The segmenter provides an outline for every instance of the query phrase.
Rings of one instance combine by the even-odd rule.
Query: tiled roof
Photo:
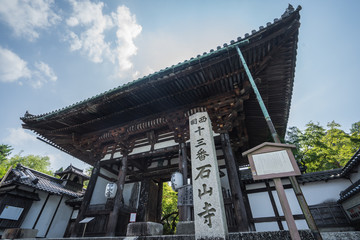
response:
[[[300,23],[300,6],[296,10],[290,5],[280,19],[276,19],[244,36],[190,59],[113,89],[59,110],[39,115],[31,115],[27,111],[22,119],[24,128],[31,130],[38,134],[41,140],[89,164],[94,165],[93,145],[89,143],[89,139],[103,141],[101,137],[108,134],[108,130],[121,127],[130,135],[142,133],[151,128],[170,128],[166,116],[171,112],[189,110],[194,107],[205,107],[209,101],[228,95],[233,98],[237,91],[246,88],[248,80],[243,66],[240,62],[236,47],[240,47],[248,65],[255,77],[261,79],[259,90],[264,98],[270,115],[279,135],[284,137],[290,109],[296,62],[297,46]],[[268,129],[255,95],[248,91],[249,97],[244,104],[245,122],[248,138],[249,147],[256,146],[268,138]],[[160,120],[143,129],[137,126],[155,119]],[[82,145],[81,140],[87,143]]]
[[[356,152],[343,168],[340,174],[343,177],[347,177],[352,173],[353,169],[359,165],[360,163],[360,147]],[[340,193],[340,200],[339,198],[338,202],[341,203],[354,195],[360,192],[360,179],[359,179],[350,186]]]
[[[356,152],[343,168],[342,173],[341,171],[341,176],[346,176],[350,174],[352,169],[357,166],[359,165],[360,161],[360,147]]]
[[[305,173],[297,177],[298,182],[303,184],[306,183],[320,181],[326,181],[341,178],[340,173],[342,169],[333,169],[335,170],[330,170],[318,172]],[[241,180],[246,183],[251,183],[258,182],[260,181],[254,181],[252,177],[251,170],[250,168],[245,170],[241,170]]]
[[[4,186],[12,184],[16,184],[23,185],[36,189],[50,193],[58,195],[67,195],[73,197],[81,197],[82,193],[72,191],[65,188],[62,184],[62,180],[45,174],[23,166],[19,165],[14,169],[13,169],[5,181],[3,185]]]
[[[342,169],[332,169],[334,170],[329,170],[317,172],[306,173],[296,177],[299,183],[304,183],[320,181],[326,181],[341,178],[340,173]]]
[[[21,120],[25,121],[32,119],[36,119],[38,120],[45,119],[58,114],[69,111],[73,111],[73,109],[85,105],[89,102],[99,100],[123,90],[128,90],[135,85],[152,79],[161,77],[163,75],[170,75],[182,69],[198,63],[221,52],[226,52],[230,49],[236,46],[241,46],[249,43],[249,39],[258,34],[278,23],[283,19],[288,18],[292,13],[301,11],[301,6],[298,6],[296,10],[294,8],[290,3],[288,7],[282,15],[280,19],[276,18],[273,21],[273,23],[267,21],[266,27],[260,26],[258,31],[252,29],[251,33],[246,33],[243,38],[238,36],[237,41],[231,40],[229,44],[224,42],[223,47],[217,46],[216,50],[212,49],[208,52],[205,52],[189,59],[172,66],[162,69],[157,72],[142,77],[112,89],[82,101],[78,102],[66,107],[45,114],[37,115],[29,114],[27,110]]]
[[[360,192],[360,179],[354,183],[350,186],[340,193],[340,200],[339,198],[338,202],[341,203],[348,199],[354,195]]]
[[[77,175],[81,176],[85,179],[90,179],[90,177],[82,172],[84,171],[80,169],[75,167],[70,164],[66,169],[60,172],[60,171],[55,172],[55,174],[61,176],[67,173],[73,173]]]

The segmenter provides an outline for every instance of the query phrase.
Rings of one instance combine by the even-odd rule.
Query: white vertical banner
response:
[[[228,234],[226,219],[224,207],[219,172],[214,141],[210,119],[207,112],[200,112],[189,116],[191,149],[191,164],[192,172],[193,194],[194,213],[195,227],[195,239],[208,238],[223,238],[225,239]]]

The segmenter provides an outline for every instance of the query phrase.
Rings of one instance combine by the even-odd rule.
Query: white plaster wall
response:
[[[111,178],[117,179],[117,175],[106,170],[102,168],[100,169],[100,173]]]
[[[105,189],[108,182],[109,184],[109,181],[101,177],[98,177],[96,182],[94,190],[91,198],[90,205],[101,204],[105,204],[107,200],[105,196]]]
[[[269,196],[267,192],[259,192],[261,193],[256,193],[248,194],[248,197],[251,210],[252,214],[254,218],[263,217],[268,217],[275,216],[275,214],[272,207]]]
[[[48,238],[59,238],[63,237],[70,218],[72,213],[72,207],[69,206],[65,204],[65,202],[68,198],[64,196],[60,204],[58,211],[57,211],[54,219],[47,235],[45,236]]]
[[[360,165],[358,166],[357,167],[355,171],[353,172],[356,172],[350,175],[350,179],[353,183],[360,179],[360,171],[359,173],[360,169]]]
[[[100,160],[102,161],[109,160],[111,158],[111,154],[107,154]]]
[[[102,204],[106,204],[107,199],[105,196],[105,190],[106,186],[109,181],[99,176],[95,185],[94,191],[90,202],[90,205]],[[124,185],[123,195],[124,199],[124,203],[125,205],[129,205],[129,201],[131,196],[132,186],[133,188],[134,183],[129,183]],[[105,175],[109,177],[117,179],[116,178],[118,177],[116,175],[104,169],[101,169],[100,172]],[[139,193],[140,191],[140,186],[139,188]]]
[[[295,220],[295,223],[299,231],[300,230],[304,230],[309,229],[307,224],[306,221],[307,220]],[[282,222],[284,229],[284,230],[288,230],[288,227],[286,221],[282,221]]]
[[[302,211],[300,207],[293,189],[286,189],[284,190],[288,200],[292,214],[302,214]],[[282,216],[284,215],[282,209],[281,204],[280,206],[279,198],[276,191],[272,191],[273,197],[274,195],[274,200],[275,202],[280,216]]]
[[[255,223],[255,228],[257,232],[271,231],[275,231],[279,230],[279,228],[277,222],[266,222],[264,223]]]
[[[124,185],[123,195],[124,199],[124,204],[128,206],[129,206],[129,202],[131,197],[131,193],[133,188],[135,184],[136,183],[129,183]],[[139,201],[139,196],[141,187],[141,183],[139,181],[139,186],[137,194],[137,200],[136,209]]]
[[[144,152],[146,152],[150,151],[151,147],[151,145],[146,145],[148,146],[136,147],[135,147],[131,153],[128,155],[132,155]]]
[[[173,140],[168,140],[170,141],[159,142],[161,143],[156,143],[154,146],[154,150],[155,150],[167,147],[178,145],[178,143],[177,143]]]
[[[276,221],[272,222],[256,223],[255,224],[255,228],[257,232],[272,231],[276,231],[280,230],[278,225]],[[305,220],[295,220],[295,223],[299,231],[300,230],[304,230],[309,229]],[[288,230],[288,227],[286,221],[282,221],[282,223],[284,230]]]
[[[336,202],[339,198],[339,193],[352,184],[348,179],[337,179],[326,182],[322,181],[307,183],[304,185],[300,185],[308,205],[314,205],[326,202]],[[274,216],[275,215],[267,192],[262,192],[260,193],[256,193],[248,194],[249,201],[252,213],[254,218]],[[302,214],[302,212],[292,188],[290,189],[284,189],[292,212],[292,214]],[[267,223],[256,223],[255,226],[257,231],[279,230],[278,226],[276,222],[269,222]],[[283,212],[276,191],[272,191],[277,208],[280,215],[283,216]],[[246,184],[246,190],[256,189],[265,187],[265,183]],[[309,229],[305,220],[296,220],[297,229]],[[285,229],[288,229],[285,220],[283,223]],[[288,179],[282,183],[285,184],[289,184]],[[270,186],[275,185],[271,181]]]
[[[307,183],[304,185],[300,184],[301,189],[308,204],[309,205],[313,205],[320,204],[326,202],[335,202],[339,199],[340,195],[339,195],[341,191],[345,190],[347,187],[351,185],[350,181],[346,179],[335,179],[337,180],[332,180],[327,182],[323,181],[319,182],[315,182]]]
[[[122,154],[119,152],[115,152],[113,156],[113,158],[117,158],[122,157]]]
[[[35,227],[35,229],[37,229],[39,230],[37,236],[38,237],[45,237],[46,232],[49,226],[54,213],[58,204],[60,200],[61,196],[55,195],[51,195],[48,200],[42,213]]]
[[[32,229],[37,218],[46,199],[48,195],[49,194],[41,191],[37,191],[34,193],[38,193],[40,200],[41,201],[33,201],[32,205],[23,222],[21,226],[21,228],[27,228]]]
[[[105,189],[108,182],[109,184],[109,181],[99,176],[95,185],[95,187],[91,198],[90,205],[101,204],[105,204],[107,200],[105,196]],[[102,168],[100,169],[100,173],[111,178],[117,179],[117,176],[114,174]]]

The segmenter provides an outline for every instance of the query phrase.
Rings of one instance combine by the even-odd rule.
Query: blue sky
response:
[[[0,99],[1,103],[0,132],[0,144],[9,144],[14,148],[13,155],[23,150],[23,154],[50,155],[52,170],[72,164],[85,169],[85,164],[37,140],[34,134],[21,128],[20,118],[27,111],[36,115],[62,108],[133,80],[203,53],[229,42],[280,17],[287,7],[289,2],[295,7],[302,6],[294,90],[288,126],[296,126],[302,129],[310,121],[319,122],[324,126],[333,120],[341,124],[344,131],[349,131],[351,124],[360,120],[359,102],[360,50],[360,27],[359,1],[262,1],[258,0],[248,1],[188,1],[142,1],[138,0],[120,1],[64,1],[36,0],[26,1],[0,0]]]

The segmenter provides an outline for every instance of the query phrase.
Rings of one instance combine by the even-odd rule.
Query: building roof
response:
[[[328,170],[324,171],[307,173],[301,175],[297,177],[298,182],[303,184],[311,182],[322,181],[327,181],[341,178],[340,173],[342,169],[331,169],[333,170]]]
[[[329,170],[317,172],[305,173],[301,175],[296,177],[299,183],[303,184],[312,182],[323,181],[327,181],[341,178],[340,173],[343,169],[332,169],[334,170]],[[251,170],[250,168],[245,170],[241,170],[241,180],[245,183],[249,183],[260,182],[261,180],[254,181],[252,175]]]
[[[83,177],[84,180],[89,180],[90,178],[90,177],[82,172],[84,171],[80,169],[75,167],[70,164],[65,170],[61,171],[59,171],[55,172],[55,175],[61,176],[68,173],[72,173],[77,175]]]
[[[342,176],[347,176],[353,172],[354,168],[358,166],[360,162],[360,147],[347,163],[343,168],[342,172],[341,173]]]
[[[354,172],[355,168],[360,164],[360,147],[356,152],[343,168],[340,174],[343,177],[349,177],[350,174]],[[341,203],[358,193],[360,192],[360,179],[359,179],[350,186],[340,193],[340,197],[338,201],[340,203]]]
[[[340,203],[341,203],[350,198],[356,194],[360,192],[360,178],[359,180],[355,182],[347,188],[344,191],[340,192],[340,197],[338,201]]]
[[[71,197],[79,197],[84,194],[81,192],[75,192],[65,188],[62,184],[63,182],[62,180],[37,171],[19,164],[16,168],[12,169],[10,173],[3,183],[2,187],[13,185],[21,185],[33,188],[42,191],[57,195],[67,195]]]
[[[120,127],[130,123],[138,124],[140,119],[158,119],[160,123],[165,122],[164,117],[170,111],[181,108],[202,107],[205,100],[233,92],[238,88],[242,90],[247,82],[247,77],[235,47],[239,46],[254,77],[261,79],[261,83],[258,87],[270,114],[275,127],[280,136],[285,136],[291,101],[296,61],[298,34],[300,15],[300,5],[296,10],[290,5],[280,19],[274,19],[273,23],[267,23],[265,27],[261,26],[258,31],[254,30],[249,34],[245,34],[245,38],[240,37],[236,40],[203,54],[128,83],[62,109],[39,115],[33,115],[26,112],[22,119],[24,128],[32,130],[39,135],[41,139],[59,149],[92,165],[94,164],[88,153],[92,151],[92,147],[81,144],[74,146],[80,137],[89,135],[100,138],[104,132],[116,126]],[[250,96],[244,105],[246,131],[249,137],[249,147],[255,146],[265,141],[268,137],[268,127],[254,94],[250,92]]]

